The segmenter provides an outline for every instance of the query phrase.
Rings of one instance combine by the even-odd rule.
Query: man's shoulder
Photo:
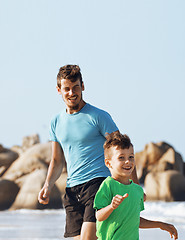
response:
[[[88,111],[95,114],[99,115],[110,114],[108,112],[102,109],[92,105],[88,103]]]
[[[61,112],[54,115],[51,119],[51,124],[55,124],[60,120],[63,115],[64,117],[65,111],[66,110],[62,110]]]

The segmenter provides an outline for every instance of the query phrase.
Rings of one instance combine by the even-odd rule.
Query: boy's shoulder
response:
[[[132,188],[135,190],[133,191],[137,191],[141,193],[139,194],[144,194],[144,191],[142,187],[143,186],[139,186],[141,185],[134,183],[131,179],[132,183]]]

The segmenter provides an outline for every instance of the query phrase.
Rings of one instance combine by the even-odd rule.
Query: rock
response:
[[[177,170],[182,173],[183,173],[183,160],[181,156],[178,152],[176,152],[172,146],[167,143],[163,142],[156,143],[156,144],[151,142],[151,143],[145,145],[145,146],[144,150],[135,154],[136,167],[137,171],[138,178],[141,183],[143,183],[145,178],[148,173],[152,171],[157,172],[165,171],[170,169]]]
[[[40,139],[38,134],[36,134],[29,136],[25,136],[22,141],[22,147],[24,151],[34,145],[40,143]]]
[[[149,166],[156,163],[161,157],[164,153],[164,149],[163,149],[156,144],[151,142],[152,143],[147,144],[145,148],[147,149],[145,150],[147,153],[147,165]]]
[[[2,152],[4,148],[3,149],[3,145],[0,144],[0,154]]]
[[[169,170],[176,170],[183,174],[183,160],[180,154],[176,152],[175,151],[173,148],[169,148],[158,161],[157,164],[152,167],[154,168],[151,168],[151,171],[159,172]]]
[[[15,152],[11,150],[4,148],[2,150],[1,148],[0,155],[0,175],[1,177],[4,173],[16,159],[17,159],[19,155]]]
[[[144,185],[147,198],[147,200],[153,200],[174,201],[185,201],[185,178],[179,171],[173,170],[166,170],[168,171],[160,172],[152,172],[148,173],[145,179]]]
[[[63,198],[65,193],[66,183],[67,177],[67,173],[65,172],[64,171],[56,182],[56,185],[60,192],[61,196],[62,200]]]
[[[15,145],[11,147],[11,150],[18,153],[19,156],[24,152],[22,147],[17,145]]]
[[[161,148],[163,152],[166,152],[169,148],[173,148],[171,145],[165,142],[162,141],[155,144]]]
[[[18,192],[19,192],[19,187],[13,182],[8,180],[2,179],[0,179],[0,210],[4,210],[10,208],[10,207],[13,203],[16,197]]]
[[[165,150],[161,145],[158,145],[154,143],[150,142],[149,144],[146,144],[144,150],[135,154],[136,167],[137,171],[138,178],[142,184],[144,181],[144,179],[147,173],[150,171],[154,164],[156,164],[163,154],[164,154]]]
[[[135,157],[136,167],[138,179],[139,179],[142,184],[144,181],[145,175],[146,177],[147,165],[147,155],[146,151],[143,151],[135,153]]]
[[[35,145],[30,148],[19,157],[11,166],[3,176],[3,178],[15,181],[17,179],[25,175],[30,173],[36,169],[47,169],[51,158],[51,142],[47,142],[49,143],[37,144]]]
[[[17,209],[23,208],[30,209],[36,209],[55,208],[62,208],[62,203],[61,196],[60,192],[56,186],[54,186],[50,195],[50,200],[49,204],[45,205],[40,204],[38,201],[38,196],[39,192],[44,184],[47,172],[47,170],[42,169],[38,169],[33,172],[27,176],[22,187],[17,196],[16,199],[11,208],[12,210]]]

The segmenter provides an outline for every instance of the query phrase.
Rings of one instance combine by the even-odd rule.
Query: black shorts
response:
[[[97,191],[98,190],[100,185],[105,178],[106,177],[100,177],[91,180],[83,184],[78,185],[70,188],[66,188],[66,192],[64,198],[64,205],[66,212],[66,223],[64,237],[73,237],[79,235],[80,235],[81,229],[83,222],[96,222],[95,214],[95,210],[93,207],[94,198]]]

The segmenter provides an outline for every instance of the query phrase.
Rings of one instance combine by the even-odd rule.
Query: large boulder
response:
[[[23,151],[24,151],[36,144],[40,143],[40,139],[38,134],[34,134],[32,135],[23,137],[22,143],[22,147]]]
[[[1,144],[0,151],[0,178],[3,175],[10,166],[18,157],[19,156],[17,152],[16,154],[16,152],[9,149],[3,148],[3,147]]]
[[[168,171],[160,172],[152,172],[148,173],[145,179],[144,185],[147,198],[147,200],[153,200],[174,201],[185,201],[185,178],[179,171],[173,170],[166,170]]]
[[[183,164],[184,166],[183,160],[180,154],[176,152],[175,151],[173,148],[169,148],[162,156],[158,161],[156,165],[155,163],[151,168],[151,171],[154,172],[160,172],[168,170],[174,170],[179,171],[183,176]]]
[[[48,143],[44,143],[36,144],[23,153],[11,166],[3,176],[3,178],[9,179],[10,180],[17,181],[17,179],[23,177],[23,176],[32,172],[36,169],[47,169],[49,165],[51,158],[51,142],[46,142]],[[66,165],[64,154],[62,159],[64,166]],[[65,167],[64,168],[63,172],[64,170],[65,172]]]
[[[63,199],[65,192],[67,177],[67,173],[65,172],[64,171],[56,182],[56,185],[60,192],[61,196],[62,200]]]
[[[23,176],[32,172],[36,169],[47,169],[51,158],[51,143],[49,142],[47,143],[37,144],[33,146],[23,153],[11,166],[3,176],[3,178],[15,181],[17,179]]]
[[[175,170],[180,171],[178,172],[183,173],[183,160],[181,156],[178,152],[176,152],[172,146],[167,143],[163,142],[155,143],[150,143],[145,145],[145,146],[144,150],[135,154],[136,166],[138,178],[139,179],[141,183],[143,183],[145,178],[148,173],[153,172],[164,171],[172,169]]]
[[[19,191],[19,187],[13,182],[8,180],[2,179],[0,179],[0,210],[4,210],[10,208],[10,207],[13,203]]]
[[[46,178],[47,170],[42,169],[38,169],[33,172],[27,176],[22,187],[17,196],[11,208],[12,209],[18,209],[22,208],[31,209],[36,209],[55,208],[62,208],[62,203],[61,196],[60,192],[56,186],[54,186],[51,192],[50,196],[50,200],[49,204],[45,205],[40,204],[38,201],[38,196],[39,192],[44,184],[45,178]]]

